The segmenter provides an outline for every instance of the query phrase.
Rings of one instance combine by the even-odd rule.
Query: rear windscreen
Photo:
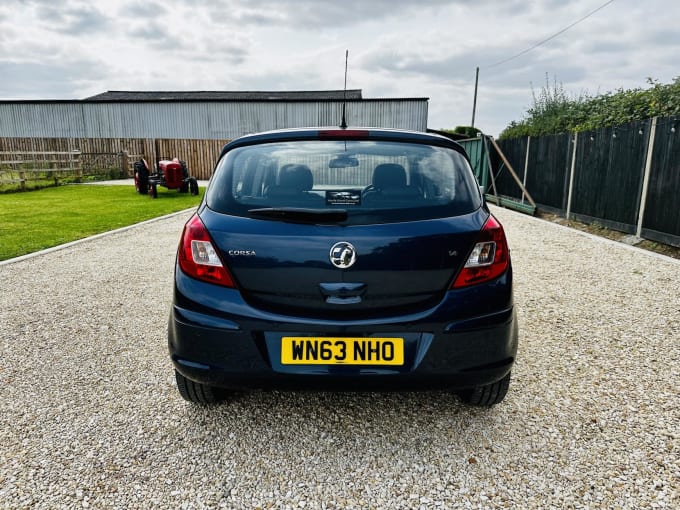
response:
[[[465,157],[453,149],[429,145],[382,141],[292,141],[261,144],[236,148],[224,155],[213,175],[206,200],[209,208],[222,213],[249,216],[249,211],[270,208],[341,210],[347,213],[346,223],[351,224],[446,217],[470,213],[480,207],[481,201],[474,176]]]

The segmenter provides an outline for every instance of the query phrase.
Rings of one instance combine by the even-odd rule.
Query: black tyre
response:
[[[217,388],[214,388],[188,379],[175,370],[175,376],[178,390],[182,398],[190,402],[201,404],[213,404],[225,399],[225,392]]]
[[[466,403],[478,406],[489,407],[499,403],[503,400],[508,392],[511,375],[509,372],[504,378],[494,383],[487,385],[464,390],[458,392],[459,397]]]
[[[189,190],[189,183],[187,182],[183,182],[180,187],[178,191],[181,193],[187,193]]]
[[[148,194],[149,185],[148,183],[148,179],[144,179],[140,178],[139,180],[136,179],[135,183],[138,193],[143,194],[143,195]]]
[[[148,183],[149,173],[146,167],[142,161],[136,161],[134,164],[134,169],[135,187],[137,192],[141,194],[148,194]]]
[[[194,195],[198,195],[199,189],[198,184],[196,179],[192,178],[191,178],[189,182],[189,186],[191,194]]]
[[[155,183],[150,183],[149,186],[149,194],[152,199],[158,198],[156,197],[158,196],[157,189],[157,184]]]

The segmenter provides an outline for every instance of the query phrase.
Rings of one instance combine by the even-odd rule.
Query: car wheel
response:
[[[157,184],[155,183],[150,183],[149,186],[149,193],[150,197],[154,199],[157,198],[158,194],[157,193]]]
[[[478,406],[489,407],[499,403],[503,400],[508,392],[511,375],[509,372],[503,379],[488,385],[480,386],[458,392],[458,396],[466,403]]]
[[[218,389],[188,379],[175,370],[175,374],[178,391],[183,398],[190,402],[201,404],[209,404],[216,403],[224,399],[224,393]]]

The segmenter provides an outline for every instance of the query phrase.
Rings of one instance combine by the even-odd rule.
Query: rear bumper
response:
[[[512,299],[510,271],[495,282],[472,288],[448,292],[440,304],[432,309],[412,315],[365,321],[329,321],[291,317],[266,313],[251,307],[243,301],[238,291],[223,289],[191,279],[179,272],[176,276],[175,299],[170,315],[168,337],[170,354],[176,369],[187,378],[208,385],[233,389],[264,388],[370,390],[430,388],[459,389],[492,383],[502,378],[510,371],[517,352],[517,324]],[[284,336],[352,337],[398,336],[405,339],[405,365],[398,367],[368,366],[282,365],[280,358],[280,339]],[[192,296],[211,306],[197,305]],[[475,314],[465,313],[465,310],[480,310]]]

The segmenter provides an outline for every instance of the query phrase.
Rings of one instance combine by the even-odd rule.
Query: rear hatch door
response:
[[[204,208],[201,217],[245,300],[261,310],[295,316],[334,319],[346,318],[349,311],[352,319],[385,317],[421,311],[436,305],[443,297],[453,278],[464,264],[488,215],[483,208],[462,216],[407,222],[345,226],[302,223],[227,215]]]

